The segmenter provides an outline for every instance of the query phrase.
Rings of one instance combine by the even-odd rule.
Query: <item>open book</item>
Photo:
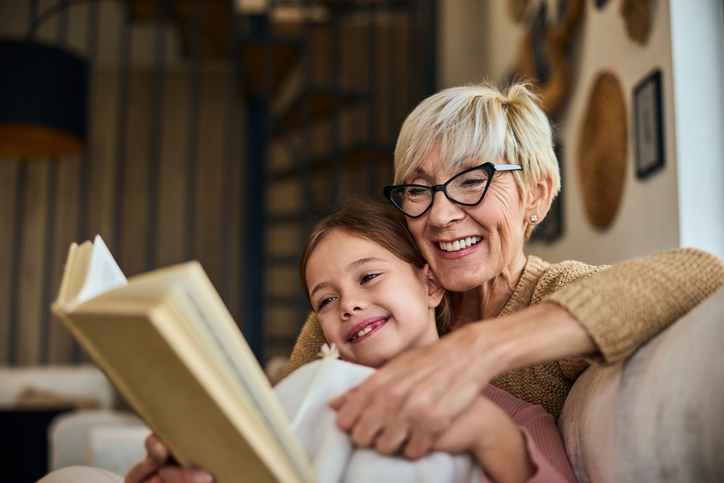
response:
[[[85,350],[153,431],[165,441],[180,464],[204,468],[211,472],[219,483],[242,481],[263,482],[310,482],[315,480],[312,468],[262,370],[215,289],[198,262],[190,262],[140,275],[127,280],[99,236],[94,241],[71,245],[57,300],[52,305],[53,312],[59,316]]]

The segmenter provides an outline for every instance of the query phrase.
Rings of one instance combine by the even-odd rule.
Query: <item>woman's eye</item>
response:
[[[361,284],[367,283],[368,282],[379,275],[379,274],[374,273],[376,274],[370,274],[363,276],[361,280]]]
[[[324,306],[336,299],[336,297],[330,297],[320,300],[317,306],[317,310],[321,310]]]

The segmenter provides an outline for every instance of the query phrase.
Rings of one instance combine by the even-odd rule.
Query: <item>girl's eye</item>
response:
[[[367,283],[368,282],[379,275],[379,274],[374,273],[376,274],[370,274],[363,276],[361,280],[361,284]]]
[[[317,310],[321,310],[324,306],[336,299],[336,297],[329,297],[319,301],[318,305]]]

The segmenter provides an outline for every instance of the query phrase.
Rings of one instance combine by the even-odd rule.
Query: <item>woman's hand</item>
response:
[[[349,432],[354,442],[360,447],[373,447],[382,454],[391,454],[403,449],[406,457],[414,459],[424,456],[431,448],[436,437],[447,428],[454,418],[468,406],[491,376],[490,367],[481,356],[486,353],[487,340],[481,337],[476,327],[485,323],[462,327],[434,344],[408,351],[388,363],[359,386],[331,401],[329,406],[338,411],[338,424],[344,430]]]
[[[202,470],[181,467],[177,465],[170,464],[170,450],[155,434],[151,434],[146,438],[145,445],[147,453],[146,458],[135,465],[128,473],[125,477],[125,483],[212,483],[213,479],[210,474]]]
[[[332,400],[329,405],[338,412],[338,425],[349,433],[356,444],[362,447],[373,447],[382,454],[390,454],[403,450],[404,455],[412,459],[420,458],[430,451],[436,439],[473,400],[489,380],[502,373],[516,368],[573,355],[581,355],[593,352],[596,346],[582,327],[568,312],[556,305],[545,303],[505,317],[468,324],[447,335],[435,344],[407,351],[384,366],[359,386]]]
[[[454,453],[472,452],[491,479],[497,483],[515,483],[528,481],[535,474],[536,469],[528,453],[524,437],[516,425],[501,408],[480,394],[463,412],[458,415],[448,427],[433,443],[432,450]]]

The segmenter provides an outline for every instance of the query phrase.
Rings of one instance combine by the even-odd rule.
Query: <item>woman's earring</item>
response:
[[[531,215],[530,219],[533,223],[537,222],[537,216],[535,215]]]

